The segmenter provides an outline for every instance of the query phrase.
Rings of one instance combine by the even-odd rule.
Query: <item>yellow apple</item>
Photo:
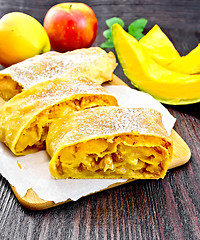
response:
[[[29,15],[19,12],[12,12],[3,16],[0,20],[0,64],[5,67],[9,66],[39,54],[50,51],[51,48],[49,39],[47,34],[45,30],[41,24],[34,18]]]

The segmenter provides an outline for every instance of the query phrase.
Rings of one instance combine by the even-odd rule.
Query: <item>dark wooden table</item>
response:
[[[21,206],[15,197],[7,181],[1,175],[0,180],[0,239],[10,239],[14,240],[29,239],[102,239],[176,239],[180,240],[187,239],[200,239],[200,160],[200,103],[186,106],[166,106],[177,119],[175,129],[187,143],[191,149],[192,155],[190,162],[183,166],[169,171],[164,180],[150,180],[134,182],[83,198],[75,202],[71,202],[51,209],[40,211],[31,211]],[[129,23],[138,18],[144,17],[148,19],[147,30],[157,23],[167,34],[181,54],[186,54],[200,42],[200,1],[196,0],[189,1],[185,0],[126,0],[84,1],[92,7],[97,17],[99,25],[98,36],[93,46],[99,46],[104,40],[102,33],[106,29],[105,20],[114,16],[120,16],[125,22],[127,27]],[[31,0],[18,1],[14,0],[0,0],[0,17],[11,11],[20,11],[32,15],[42,23],[48,9],[55,4],[63,1]],[[129,84],[119,65],[115,74]]]

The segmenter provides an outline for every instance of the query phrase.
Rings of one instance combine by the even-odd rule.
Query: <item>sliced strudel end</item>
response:
[[[156,179],[164,177],[172,158],[172,143],[163,127],[160,113],[154,110],[148,109],[136,109],[116,107],[97,107],[99,108],[90,109],[79,112],[74,112],[68,117],[57,120],[50,127],[46,142],[47,150],[50,156],[52,157],[49,166],[50,172],[54,178],[114,178],[137,179]]]
[[[35,84],[49,80],[60,78],[71,78],[80,76],[84,76],[89,78],[93,81],[99,84],[111,80],[113,76],[113,72],[116,67],[116,58],[112,52],[106,53],[103,49],[96,47],[90,47],[92,48],[74,50],[74,51],[64,53],[60,53],[51,51],[31,58],[0,71],[0,95],[3,99],[7,100],[11,98],[22,91],[27,89]]]
[[[67,114],[73,110],[77,111],[92,107],[101,106],[118,105],[116,99],[111,95],[100,85],[83,77],[79,77],[78,79],[57,79],[37,84],[17,95],[5,104],[0,110],[0,141],[4,142],[11,150],[15,155],[23,155],[34,152],[44,148],[44,143],[49,126],[54,120]]]

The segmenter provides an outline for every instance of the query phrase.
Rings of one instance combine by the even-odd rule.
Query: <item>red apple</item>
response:
[[[97,19],[92,9],[87,5],[83,3],[61,3],[56,5],[49,9],[44,19],[43,25],[49,37],[52,48],[56,51],[61,52],[71,51],[71,50],[90,47],[93,43],[96,37],[97,33]]]

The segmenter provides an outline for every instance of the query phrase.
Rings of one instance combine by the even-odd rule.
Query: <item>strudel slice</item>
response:
[[[0,110],[0,141],[4,142],[11,150],[15,155],[25,155],[29,153],[32,153],[45,148],[45,141],[49,126],[56,118],[59,118],[73,110],[77,111],[92,107],[101,106],[118,105],[116,99],[111,95],[100,85],[83,77],[79,77],[78,79],[59,79],[47,81],[37,84],[17,95],[5,104]]]
[[[163,127],[160,113],[154,110],[148,109],[135,109],[109,106],[107,107],[100,107],[72,113],[70,116],[56,120],[51,126],[48,133],[46,143],[47,151],[51,157],[49,168],[53,177],[58,179],[65,178],[113,178],[136,179],[156,179],[164,177],[172,158],[172,143]]]
[[[0,95],[3,99],[7,100],[11,98],[22,91],[40,82],[60,78],[70,78],[74,77],[83,76],[87,77],[96,82],[100,84],[109,80],[112,80],[113,72],[117,65],[115,56],[112,52],[106,53],[103,49],[96,47],[90,47],[92,48],[74,50],[74,51],[64,53],[60,53],[52,51],[31,58],[0,71]]]

